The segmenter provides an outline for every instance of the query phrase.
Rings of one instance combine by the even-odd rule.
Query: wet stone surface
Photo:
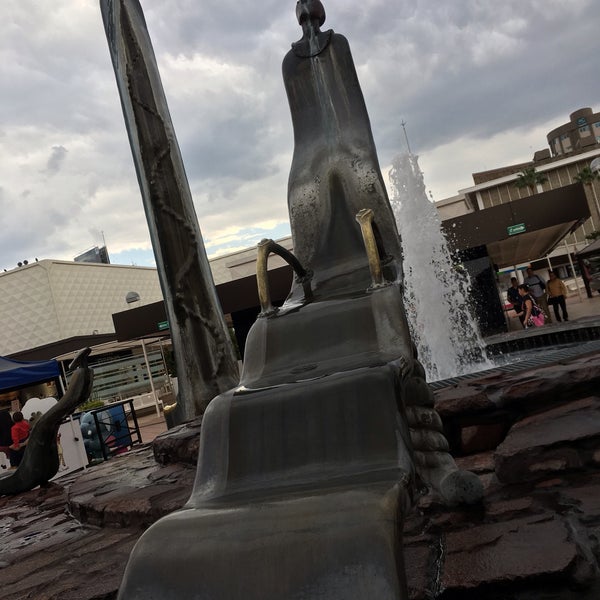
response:
[[[600,599],[600,429],[598,420],[600,355],[510,375],[505,391],[500,378],[488,375],[454,387],[449,396],[443,389],[435,393],[453,442],[459,466],[477,473],[485,485],[484,503],[473,507],[444,507],[433,496],[425,496],[407,518],[404,537],[405,559],[411,600],[480,600],[581,600]],[[179,508],[188,500],[194,480],[199,421],[158,437],[154,447],[147,445],[44,487],[13,497],[0,497],[0,580],[3,600],[106,600],[115,598],[129,553],[144,529],[163,515]],[[477,395],[477,402],[461,401],[460,392]],[[475,448],[486,447],[482,452],[467,453],[466,440]],[[556,395],[548,392],[554,386],[560,391]],[[492,442],[486,443],[486,430]]]
[[[2,600],[30,598],[37,600],[102,600],[115,597],[131,549],[145,528],[160,517],[181,507],[189,498],[195,472],[193,467],[185,463],[163,467],[155,463],[151,446],[147,445],[78,474],[73,474],[48,485],[14,497],[0,497],[0,579]]]

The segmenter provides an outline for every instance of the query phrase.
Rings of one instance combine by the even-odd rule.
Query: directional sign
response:
[[[514,235],[525,232],[526,231],[526,227],[524,223],[519,223],[521,224],[512,225],[507,227],[508,236],[509,235]]]
[[[162,321],[157,324],[158,326],[158,330],[160,331],[164,330],[169,329],[169,322],[167,321]]]

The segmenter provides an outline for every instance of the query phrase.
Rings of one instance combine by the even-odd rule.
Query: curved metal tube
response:
[[[259,299],[261,310],[260,316],[268,316],[273,314],[278,310],[272,306],[268,278],[268,273],[267,268],[269,255],[272,253],[276,254],[282,258],[293,268],[296,275],[296,281],[304,285],[304,292],[307,297],[311,296],[310,280],[312,276],[312,272],[305,270],[295,256],[288,250],[271,239],[264,239],[258,244],[257,267],[257,283]]]
[[[69,369],[75,369],[66,392],[61,399],[37,420],[31,431],[22,461],[16,470],[0,477],[0,495],[15,495],[32,489],[37,486],[46,484],[59,471],[59,462],[57,442],[57,433],[63,418],[72,413],[76,407],[88,399],[92,388],[93,372],[86,362],[92,349],[86,348],[78,353],[70,365]]]
[[[356,216],[356,220],[360,225],[372,279],[372,287],[380,287],[386,284],[383,275],[380,254],[375,235],[373,226],[374,214],[372,209],[361,209]]]

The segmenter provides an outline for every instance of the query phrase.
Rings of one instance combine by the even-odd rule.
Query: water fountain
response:
[[[403,245],[405,276],[404,300],[411,333],[429,381],[444,379],[485,369],[493,366],[486,356],[484,343],[472,313],[470,283],[468,273],[455,264],[441,227],[441,222],[435,206],[427,197],[422,173],[418,165],[418,157],[410,152],[396,156],[389,174],[393,192],[391,204]]]
[[[262,313],[251,336],[252,356],[240,386],[212,400],[202,425],[202,448],[194,493],[182,509],[159,520],[139,539],[121,583],[122,559],[140,532],[130,528],[149,523],[183,505],[190,492],[189,466],[152,464],[151,450],[113,460],[67,484],[69,513],[94,526],[93,530],[66,517],[59,485],[10,498],[0,505],[4,547],[0,557],[4,598],[41,597],[113,597],[120,582],[120,598],[199,599],[416,598],[595,600],[600,597],[599,532],[600,356],[598,352],[517,373],[493,372],[455,382],[440,382],[433,412],[433,397],[410,345],[403,315],[398,258],[382,252],[376,226],[382,221],[390,230],[385,194],[377,199],[382,182],[368,131],[357,138],[363,143],[361,160],[347,162],[343,149],[317,156],[322,190],[339,200],[347,184],[364,183],[363,191],[375,193],[372,209],[357,214],[364,245],[345,202],[314,220],[296,219],[294,236],[320,229],[326,239],[334,217],[346,234],[333,238],[351,254],[325,244],[300,244],[306,265],[287,255],[298,276],[288,305],[278,310],[270,305],[264,266],[269,252],[286,252],[268,240],[259,246]],[[404,513],[416,499],[419,475],[444,495],[445,481],[468,483],[445,452],[439,414],[463,467],[475,469],[486,489],[478,506],[450,506],[425,496],[409,516],[401,535]],[[308,153],[299,156],[290,179],[292,206],[312,197],[301,167],[320,143],[336,139],[319,137],[320,129],[307,127],[324,116],[315,104],[307,124],[296,118],[293,93],[290,102],[300,142],[308,143]],[[322,74],[315,62],[327,62],[346,40],[330,32],[296,46],[291,66]],[[121,19],[110,21],[109,32],[119,44],[134,44],[147,36],[139,20],[123,39],[123,28],[139,8],[136,0],[102,0],[106,7],[122,9]],[[147,49],[132,62],[123,61],[135,76],[154,59]],[[365,108],[358,100],[353,121],[364,127]],[[329,278],[327,252],[338,252],[332,265],[334,278]],[[68,577],[56,577],[55,565],[68,565]],[[332,107],[346,98],[329,89]],[[99,574],[90,585],[90,569]],[[312,1],[299,9],[321,6]],[[353,101],[363,98],[355,87]],[[294,187],[299,180],[308,194]],[[335,291],[356,284],[354,291]],[[301,93],[315,88],[296,86]]]
[[[197,474],[192,495],[184,508],[157,521],[139,540],[127,566],[119,596],[121,600],[200,598],[238,600],[327,597],[332,600],[353,597],[393,600],[408,598],[402,551],[402,526],[405,514],[428,486],[447,504],[478,503],[484,490],[477,477],[455,465],[409,332],[402,298],[403,272],[400,240],[380,170],[366,109],[348,43],[342,35],[320,29],[326,14],[320,0],[299,0],[295,11],[303,34],[283,59],[283,74],[294,130],[294,151],[288,186],[288,204],[295,256],[269,239],[258,245],[257,276],[261,313],[248,334],[241,383],[213,399],[203,416]],[[130,137],[140,181],[168,180],[172,172],[161,168],[174,140],[154,56],[138,0],[101,0],[104,20]],[[289,262],[296,274],[289,297],[281,308],[271,306],[266,261],[272,252]],[[152,210],[168,218],[170,195],[147,193]],[[168,230],[152,231],[153,243],[169,247]],[[176,298],[186,306],[195,301],[180,286]],[[171,268],[167,258],[158,270]]]

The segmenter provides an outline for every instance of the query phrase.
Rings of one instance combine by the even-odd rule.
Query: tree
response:
[[[547,177],[543,174],[536,171],[535,167],[526,167],[523,171],[519,173],[515,182],[515,186],[518,188],[522,188],[527,187],[532,195],[535,193],[537,184],[542,184],[547,181]]]
[[[580,182],[585,185],[589,189],[591,189],[593,196],[596,208],[600,219],[600,207],[596,191],[593,185],[594,181],[600,180],[600,176],[598,172],[593,171],[589,166],[585,166],[574,178],[576,181]]]

